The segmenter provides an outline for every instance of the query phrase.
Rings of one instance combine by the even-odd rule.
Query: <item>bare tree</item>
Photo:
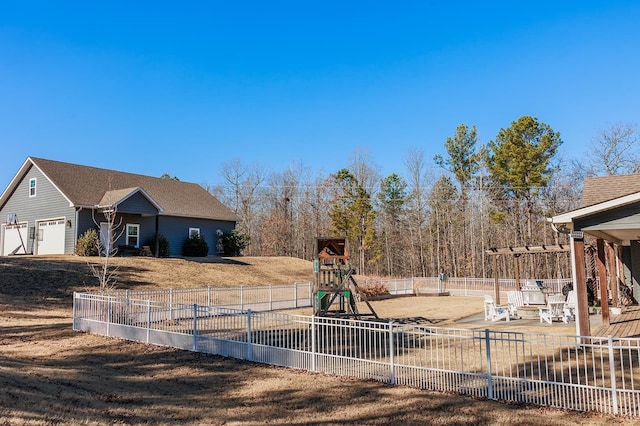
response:
[[[363,188],[373,197],[381,178],[380,167],[374,163],[370,150],[367,148],[359,147],[352,152],[349,158],[349,169]]]
[[[98,207],[92,211],[92,218],[96,226],[100,229],[98,241],[98,254],[101,260],[99,264],[88,263],[91,271],[92,275],[98,279],[101,292],[108,292],[114,288],[117,280],[118,267],[112,264],[111,259],[117,254],[118,250],[116,244],[117,240],[121,237],[124,232],[122,225],[122,217],[117,217],[117,208],[113,206]],[[96,210],[101,209],[105,221],[98,221],[95,216]]]
[[[408,226],[412,243],[410,249],[406,251],[412,253],[412,260],[411,275],[425,276],[427,271],[426,266],[426,250],[427,240],[425,232],[425,227],[428,215],[427,198],[429,177],[425,168],[424,153],[418,149],[411,149],[408,155],[405,157],[404,162],[408,172],[408,206],[409,210],[408,217]]]
[[[617,175],[631,173],[636,173],[640,171],[640,154],[639,137],[637,125],[633,123],[615,123],[604,129],[599,131],[597,135],[592,139],[585,163],[583,167],[587,176]]]
[[[237,227],[240,232],[248,234],[253,243],[249,247],[249,255],[254,255],[258,254],[255,248],[260,246],[260,234],[257,208],[263,194],[259,194],[259,188],[266,178],[262,166],[258,164],[248,165],[243,164],[240,159],[234,159],[223,164],[220,174],[223,178],[225,182],[222,192],[224,199],[233,210],[239,216],[240,220]]]

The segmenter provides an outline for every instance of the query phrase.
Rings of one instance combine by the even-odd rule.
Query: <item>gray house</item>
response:
[[[105,228],[104,209],[116,209],[117,221],[122,223],[122,234],[115,244],[131,251],[149,244],[156,235],[163,235],[169,242],[171,255],[181,255],[183,244],[188,237],[196,233],[202,236],[208,244],[210,256],[217,254],[218,230],[226,232],[234,229],[238,216],[198,184],[196,184],[30,157],[25,161],[0,197],[0,255],[25,254],[73,254],[77,238],[88,229]]]

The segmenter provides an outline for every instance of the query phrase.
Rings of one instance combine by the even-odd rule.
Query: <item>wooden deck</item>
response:
[[[591,333],[594,336],[600,336],[605,337],[610,335],[614,337],[640,337],[640,307],[638,306],[623,307],[622,315],[610,315],[610,326],[603,325]]]

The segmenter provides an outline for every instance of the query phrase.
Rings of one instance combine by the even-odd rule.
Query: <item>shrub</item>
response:
[[[202,236],[198,235],[193,235],[185,241],[182,252],[184,256],[193,257],[202,257],[207,256],[208,252],[208,245]]]
[[[153,254],[159,257],[168,257],[170,254],[170,246],[169,242],[163,234],[159,234],[158,239],[158,249],[159,253],[156,255],[156,239],[155,237],[148,241],[147,245],[149,246]]]
[[[95,229],[89,229],[79,236],[74,251],[76,255],[81,256],[97,256],[99,253],[100,244],[98,234]]]
[[[218,237],[222,245],[222,254],[226,256],[239,256],[244,248],[249,244],[250,240],[249,235],[241,233],[234,229],[230,231],[224,232],[222,234],[218,233]]]
[[[388,295],[390,294],[388,290],[384,285],[380,284],[371,285],[359,287],[360,292],[368,298],[378,297]]]

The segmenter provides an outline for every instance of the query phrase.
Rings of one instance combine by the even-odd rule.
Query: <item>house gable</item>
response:
[[[20,169],[20,174],[13,179],[12,183],[3,194],[2,203],[0,209],[0,221],[5,222],[8,216],[15,214],[19,223],[27,222],[28,226],[26,235],[22,235],[28,253],[37,253],[37,223],[54,219],[65,221],[68,226],[64,234],[64,251],[72,253],[75,245],[75,236],[72,229],[75,224],[75,209],[69,205],[69,201],[48,178],[41,170],[29,164],[28,166]],[[35,196],[31,196],[29,184],[33,178],[36,182],[36,191]]]
[[[99,208],[110,208],[115,207],[118,212],[125,213],[131,213],[145,215],[157,215],[163,210],[158,203],[152,198],[141,188],[136,188],[127,188],[120,190],[107,191],[103,196],[97,206]]]

